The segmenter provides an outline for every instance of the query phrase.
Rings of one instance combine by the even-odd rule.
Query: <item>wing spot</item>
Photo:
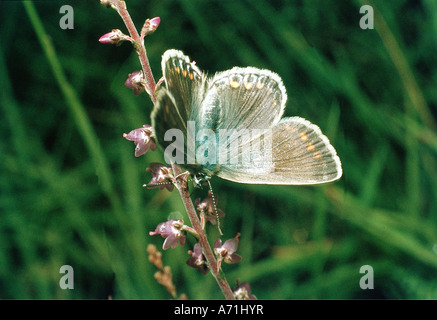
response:
[[[315,147],[312,142],[309,142],[307,148],[308,151],[314,151],[315,149]]]
[[[182,73],[183,77],[186,77],[188,72],[186,71],[188,70],[182,70]]]
[[[290,126],[286,126],[285,128],[286,130],[291,132],[294,133],[298,130],[297,129]]]
[[[305,142],[309,140],[309,139],[305,132],[304,132],[300,134],[300,139]]]
[[[253,88],[254,84],[250,82],[245,82],[245,84],[244,85],[247,90],[251,90]]]
[[[170,113],[169,109],[169,105],[167,103],[165,106],[164,120],[167,121],[168,121],[168,116],[166,116]]]
[[[193,73],[191,73],[191,71],[188,75],[191,81],[192,79],[193,81],[194,77]]]
[[[234,80],[230,80],[230,85],[232,88],[236,88],[235,89],[240,87],[240,83]]]
[[[175,70],[179,75],[181,71],[180,67],[175,67]]]
[[[256,86],[257,88],[258,89],[263,89],[265,85],[264,84],[264,83],[259,82],[259,84],[258,82]]]
[[[321,159],[322,157],[320,151],[317,151],[313,153],[314,158],[317,159]]]

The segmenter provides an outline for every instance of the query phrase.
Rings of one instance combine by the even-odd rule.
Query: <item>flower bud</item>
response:
[[[112,1],[108,0],[100,0],[100,4],[101,4],[107,7],[107,8],[112,7]]]
[[[123,41],[125,41],[127,36],[122,33],[119,29],[114,29],[110,32],[105,34],[99,38],[99,42],[103,44],[116,44],[116,45]]]
[[[143,38],[147,35],[151,34],[156,30],[160,23],[160,18],[158,17],[157,17],[150,19],[146,19],[146,20],[141,31],[141,35]]]

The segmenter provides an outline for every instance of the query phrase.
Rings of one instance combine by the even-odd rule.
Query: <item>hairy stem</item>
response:
[[[199,237],[199,243],[201,246],[210,270],[226,299],[231,300],[235,300],[234,295],[223,273],[220,269],[214,254],[208,241],[207,236],[198,217],[192,202],[187,188],[178,184],[177,187],[193,228],[197,233]],[[157,102],[154,94],[156,85],[150,66],[144,44],[126,8],[126,2],[118,0],[113,0],[112,3],[116,8],[119,14],[123,20],[131,36],[135,42],[134,46],[137,52],[149,90],[149,94],[154,105]],[[177,176],[182,173],[180,168],[176,165],[172,164],[174,176]]]
[[[231,289],[223,273],[219,268],[214,254],[208,241],[207,236],[197,215],[196,211],[192,202],[189,194],[189,190],[180,184],[178,184],[177,187],[186,210],[192,226],[195,230],[199,236],[199,243],[201,246],[209,267],[211,274],[213,275],[226,299],[230,300],[234,300],[235,298]],[[177,165],[173,164],[172,165],[174,176],[178,176],[182,173],[181,169]]]

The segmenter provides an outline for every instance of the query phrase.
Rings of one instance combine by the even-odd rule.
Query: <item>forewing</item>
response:
[[[166,51],[163,55],[161,65],[162,63],[162,70],[167,90],[171,93],[176,107],[179,114],[182,118],[186,126],[193,108],[193,102],[197,106],[202,97],[199,97],[199,90],[205,79],[204,75],[194,63],[190,61],[189,57],[178,50],[171,49]]]
[[[151,115],[152,125],[158,143],[164,150],[171,144],[180,152],[185,153],[187,137],[187,123],[190,118],[190,114],[197,111],[203,98],[205,82],[205,76],[189,58],[180,51],[172,49],[166,51],[163,55],[161,65],[165,83],[165,87],[158,88],[156,92],[156,103]],[[164,138],[166,133],[174,133],[178,130],[183,134],[183,139],[180,143],[174,144],[171,140],[167,142]]]
[[[180,109],[177,106],[174,98],[170,92],[165,88],[159,88],[156,92],[156,103],[151,115],[152,125],[154,132],[155,138],[164,151],[173,141],[165,141],[164,137],[166,133],[175,134],[179,131],[183,137],[183,140],[179,143],[173,144],[179,152],[185,153],[187,137],[186,128],[186,121],[181,113]]]
[[[281,79],[278,75],[268,70],[263,70],[251,67],[244,68],[234,67],[233,69],[216,74],[209,82],[207,92],[202,104],[201,111],[197,118],[201,128],[236,130],[243,129],[263,129],[270,128],[279,121],[284,111],[286,99],[286,91]]]

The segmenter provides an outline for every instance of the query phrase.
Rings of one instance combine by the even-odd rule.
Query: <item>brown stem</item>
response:
[[[140,61],[147,85],[149,89],[149,94],[154,105],[156,101],[154,93],[155,93],[156,84],[153,75],[147,55],[146,50],[144,43],[141,39],[139,34],[126,8],[126,4],[122,1],[118,0],[114,0],[113,3],[117,8],[118,12],[125,24],[128,30],[130,35],[134,40],[136,44],[135,47]]]
[[[207,238],[206,234],[198,217],[190,197],[188,189],[180,185],[176,185],[192,225],[199,236],[199,243],[201,246],[209,266],[210,270],[221,290],[227,300],[235,300],[235,297],[223,273],[218,266],[216,259]],[[112,2],[123,20],[131,36],[135,42],[135,48],[137,52],[149,90],[149,94],[154,105],[157,102],[154,94],[156,85],[150,65],[147,56],[144,44],[126,8],[126,5],[124,1],[114,0]],[[176,165],[172,164],[174,176],[177,176],[182,173],[180,168]]]
[[[208,241],[207,236],[198,217],[195,209],[190,197],[188,189],[179,184],[178,183],[177,187],[186,210],[192,226],[195,230],[199,236],[199,243],[201,246],[204,254],[209,266],[211,273],[216,280],[222,292],[227,300],[235,300],[234,295],[223,273],[219,268],[214,254]],[[177,165],[173,164],[172,165],[174,176],[178,176],[182,173],[181,169]]]

